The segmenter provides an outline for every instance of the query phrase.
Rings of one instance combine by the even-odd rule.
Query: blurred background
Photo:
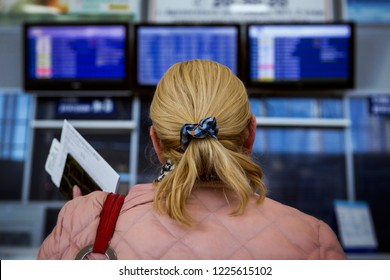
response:
[[[256,116],[258,125],[253,157],[263,168],[270,197],[315,216],[331,225],[351,258],[390,259],[390,205],[387,200],[390,196],[390,0],[365,1],[361,0],[251,0],[45,0],[0,0],[0,259],[34,259],[38,247],[54,226],[60,209],[66,201],[45,170],[45,164],[53,137],[60,139],[63,118],[68,119],[121,176],[119,190],[124,194],[136,183],[151,182],[158,174],[159,164],[153,152],[149,138],[149,107],[156,82],[172,63],[193,58],[209,58],[224,63],[243,80],[248,90],[252,111]],[[87,76],[95,70],[77,65],[89,62],[83,59],[74,59],[81,39],[76,37],[92,26],[93,31],[113,28],[113,33],[98,32],[101,38],[87,41],[102,52],[115,53],[116,58],[108,58],[110,66],[95,76]],[[58,26],[68,28],[69,33],[52,47],[48,42]],[[57,73],[53,69],[61,63],[63,68]],[[314,67],[325,67],[319,75]],[[334,39],[334,32],[343,38]],[[97,62],[106,65],[108,60]],[[58,60],[51,60],[49,54]]]

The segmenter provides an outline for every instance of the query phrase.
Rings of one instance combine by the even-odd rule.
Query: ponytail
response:
[[[259,204],[265,198],[266,188],[262,180],[262,172],[259,166],[254,163],[247,155],[226,149],[218,140],[210,138],[204,139],[193,139],[174,168],[159,184],[156,190],[154,202],[156,209],[162,212],[166,212],[168,216],[187,226],[191,226],[192,222],[191,216],[186,211],[186,203],[196,182],[199,180],[205,181],[220,182],[236,197],[237,205],[230,215],[238,215],[243,213],[252,194],[256,192],[259,194],[258,199]]]
[[[160,155],[174,164],[174,169],[167,174],[156,186],[154,202],[155,208],[184,225],[190,226],[192,222],[191,217],[186,211],[186,204],[197,181],[220,182],[227,190],[227,198],[233,198],[236,203],[231,214],[236,215],[242,214],[250,198],[255,193],[259,194],[257,201],[261,202],[265,196],[266,188],[262,180],[262,172],[259,166],[251,160],[243,150],[245,134],[251,119],[251,115],[248,98],[244,84],[233,74],[229,68],[218,63],[205,60],[194,60],[175,64],[170,67],[158,84],[150,108],[150,115],[154,129],[163,149]],[[203,131],[203,127],[207,127],[207,132]],[[196,130],[201,126],[201,131]]]

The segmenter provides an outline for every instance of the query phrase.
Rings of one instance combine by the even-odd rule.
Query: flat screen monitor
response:
[[[136,85],[142,87],[155,86],[169,67],[178,62],[196,59],[204,59],[216,61],[230,68],[237,75],[239,71],[239,30],[239,25],[186,25],[140,24],[135,26],[136,58]]]
[[[319,24],[308,23],[304,24],[247,24],[247,82],[249,86],[267,89],[341,89],[352,88],[354,84],[354,25],[350,23],[325,23]]]
[[[24,42],[24,87],[26,91],[82,91],[87,90],[112,92],[116,90],[130,90],[129,57],[129,28],[127,23],[70,23],[26,23],[23,30]]]

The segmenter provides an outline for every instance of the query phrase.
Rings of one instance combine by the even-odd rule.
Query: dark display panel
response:
[[[248,85],[268,88],[306,88],[317,89],[328,88],[341,89],[353,87],[354,68],[353,64],[354,56],[354,29],[352,23],[342,23],[338,24],[252,24],[247,27],[248,50],[247,57]]]
[[[194,59],[206,59],[215,61],[225,65],[231,69],[236,74],[238,74],[239,36],[239,26],[233,25],[143,25],[141,24],[136,26],[136,57],[137,61],[136,82],[137,86],[155,86],[166,71],[170,66],[178,62]]]
[[[55,90],[129,90],[129,32],[127,24],[113,23],[103,23],[99,24],[89,23],[57,23],[53,24],[25,24],[24,29],[25,55],[25,91]]]

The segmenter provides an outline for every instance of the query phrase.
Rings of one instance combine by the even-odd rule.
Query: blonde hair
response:
[[[150,115],[153,126],[163,148],[162,156],[172,161],[175,167],[157,186],[154,201],[154,205],[158,211],[166,212],[169,216],[184,225],[191,225],[191,218],[186,211],[186,204],[194,185],[198,181],[220,181],[238,197],[238,204],[231,214],[238,215],[243,213],[252,194],[256,192],[259,193],[258,202],[264,200],[266,188],[262,180],[262,169],[252,161],[243,147],[245,134],[251,118],[248,97],[244,85],[227,67],[215,62],[204,60],[192,60],[186,62],[178,63],[170,67],[157,86],[150,109]],[[188,123],[197,124],[201,119],[207,117],[215,117],[219,127],[218,140],[208,136],[204,139],[192,139],[184,152],[180,147],[180,132],[182,125]]]

